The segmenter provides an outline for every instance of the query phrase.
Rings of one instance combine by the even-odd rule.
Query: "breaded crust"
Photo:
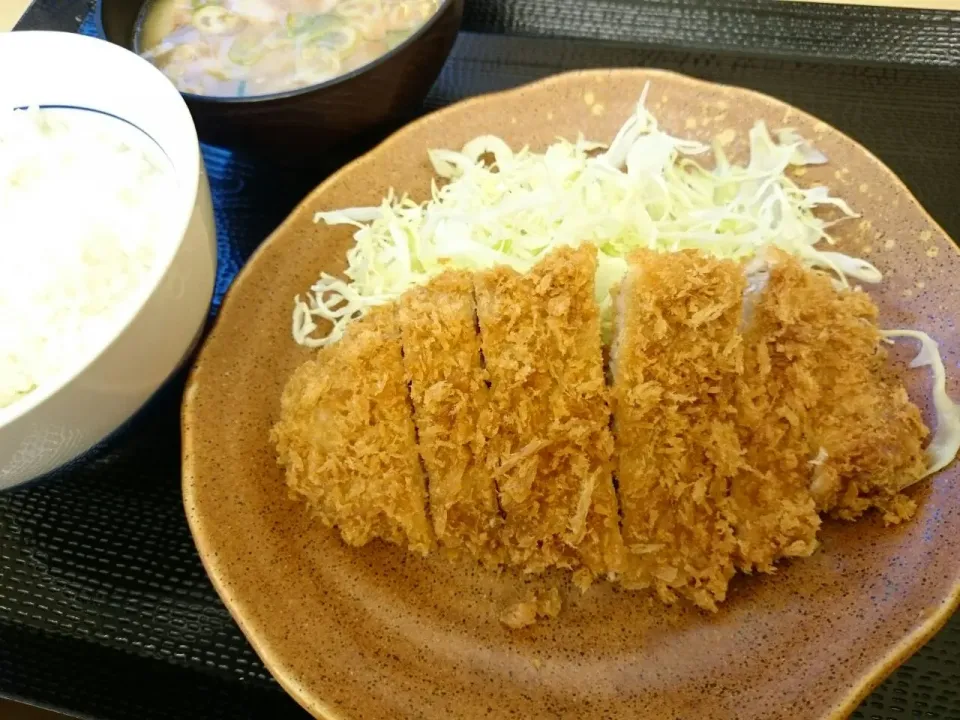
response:
[[[618,329],[611,353],[612,391],[605,384],[598,304],[595,300],[596,249],[588,246],[554,250],[526,275],[503,267],[480,273],[447,272],[351,325],[345,336],[296,370],[283,391],[280,419],[271,433],[291,493],[303,497],[317,516],[355,546],[379,537],[425,555],[436,545],[477,558],[488,567],[507,563],[535,573],[554,566],[572,569],[581,588],[597,577],[620,578],[626,588],[651,588],[668,604],[681,597],[711,611],[724,599],[734,570],[772,572],[778,559],[810,555],[816,549],[821,512],[851,520],[876,507],[890,524],[911,517],[916,505],[901,491],[924,475],[926,427],[902,384],[885,362],[875,304],[860,290],[838,290],[826,275],[809,270],[788,255],[774,254],[762,288],[747,292],[742,266],[693,251],[662,254],[642,250],[629,258],[630,272],[617,293]],[[526,601],[504,621],[519,626],[546,612]]]
[[[486,565],[497,565],[504,559],[499,540],[499,529],[502,524],[493,477],[485,462],[487,437],[492,419],[488,406],[488,392],[477,330],[472,275],[466,272],[447,271],[423,286],[405,292],[399,303],[399,319],[404,352],[404,365],[408,375],[421,456],[428,476],[430,511],[436,536],[441,546],[453,550],[465,550]]]
[[[711,611],[724,599],[733,570],[732,553],[736,544],[726,515],[730,482],[739,470],[741,450],[736,430],[736,386],[742,367],[741,337],[738,330],[745,279],[738,263],[713,259],[694,250],[665,254],[641,250],[630,257],[631,271],[618,292],[618,331],[613,349],[614,401],[618,457],[618,488],[623,520],[623,540],[628,552],[623,582],[627,588],[654,588],[662,601],[670,603],[682,596]]]
[[[297,369],[282,392],[280,419],[271,433],[278,451],[278,463],[285,468],[287,483],[293,493],[302,497],[326,526],[338,526],[345,542],[358,546],[378,537],[422,554],[429,552],[435,543],[426,508],[425,482],[418,455],[394,305],[375,309],[352,325],[337,344],[321,349],[314,358]]]
[[[617,507],[611,479],[613,441],[609,426],[610,414],[601,355],[598,310],[594,295],[597,250],[591,246],[556,249],[525,276],[503,266],[474,276],[483,352],[491,384],[491,405],[499,424],[491,439],[489,461],[498,485],[500,504],[505,513],[504,539],[512,563],[537,572],[552,565],[583,568],[577,578],[583,585],[593,576],[617,568],[621,554]]]
[[[745,468],[733,482],[731,494],[737,548],[736,561],[740,570],[774,572],[774,563],[781,558],[807,556],[816,549],[820,518],[809,489],[814,450],[807,430],[820,395],[819,373],[826,349],[817,324],[823,317],[810,290],[819,286],[814,275],[800,265],[779,260],[758,296],[750,298],[752,313],[744,333],[744,373],[738,395],[740,441],[744,449]]]
[[[773,272],[771,290],[777,292],[776,304],[782,322],[792,322],[790,336],[805,343],[809,362],[794,365],[794,385],[811,388],[812,407],[806,419],[807,452],[811,454],[806,472],[812,477],[810,489],[818,510],[852,521],[872,507],[879,508],[888,524],[911,517],[916,505],[899,491],[922,477],[926,467],[922,444],[928,433],[918,409],[911,403],[902,384],[888,368],[877,325],[878,309],[867,294],[858,290],[837,290],[827,276],[804,269],[794,258],[782,256]]]

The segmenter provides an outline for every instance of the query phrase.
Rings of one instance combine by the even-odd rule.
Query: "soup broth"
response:
[[[437,12],[440,0],[154,0],[147,4],[139,26],[137,41],[138,52],[162,70],[182,92],[211,96],[238,97],[289,91],[326,81],[370,63],[407,39]]]

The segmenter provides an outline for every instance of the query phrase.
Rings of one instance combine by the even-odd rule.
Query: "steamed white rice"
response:
[[[171,165],[151,140],[124,121],[94,112],[70,109],[31,109],[0,112],[0,357],[0,409],[9,406],[51,380],[87,363],[112,339],[132,304],[139,302],[144,281],[153,268],[167,234],[169,205],[177,183]]]

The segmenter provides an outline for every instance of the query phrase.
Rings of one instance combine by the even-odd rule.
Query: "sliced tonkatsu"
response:
[[[617,506],[611,477],[613,442],[609,426],[610,414],[601,353],[598,311],[594,295],[597,251],[591,246],[555,250],[525,275],[503,266],[474,276],[483,353],[490,382],[490,402],[498,423],[490,441],[489,463],[498,486],[500,504],[505,514],[503,537],[511,563],[530,571],[538,571],[553,565],[581,569],[577,579],[585,585],[593,575],[617,570],[621,555]]]
[[[783,263],[756,274],[745,302],[744,371],[737,398],[739,440],[744,450],[744,469],[732,483],[731,504],[737,543],[736,562],[739,570],[773,572],[775,562],[782,558],[808,556],[816,549],[820,520],[809,486],[817,449],[810,444],[809,429],[821,389],[818,381],[825,348],[812,321],[820,315],[809,289],[814,274],[798,265]]]
[[[651,589],[666,603],[683,600],[716,611],[736,570],[772,572],[779,561],[814,553],[822,514],[853,520],[875,507],[890,524],[911,517],[916,504],[902,491],[924,476],[926,427],[901,382],[886,364],[876,306],[863,291],[839,288],[832,279],[777,251],[750,266],[691,250],[671,253],[635,252],[615,297],[615,331],[607,386],[596,292],[597,249],[588,245],[555,249],[525,274],[504,266],[475,273],[450,270],[353,322],[342,339],[296,370],[282,393],[280,419],[271,433],[290,489],[352,546],[380,538],[424,555],[436,547],[477,559],[488,567],[508,565],[530,572],[567,568],[582,589],[598,578],[619,579],[627,589]]]
[[[757,374],[765,374],[766,397],[776,394],[803,428],[805,440],[799,447],[806,456],[800,464],[800,477],[813,477],[808,485],[817,510],[853,520],[872,507],[879,508],[888,522],[897,522],[912,514],[914,503],[899,491],[924,475],[926,464],[922,444],[928,432],[915,405],[911,403],[901,382],[888,370],[877,323],[878,309],[866,293],[856,289],[837,289],[829,277],[806,269],[790,255],[777,256],[767,288],[761,298],[755,330],[763,350],[762,366],[755,361]],[[779,444],[770,449],[782,456],[783,448]]]
[[[743,570],[771,571],[778,558],[809,556],[816,548],[821,512],[853,520],[871,507],[879,508],[887,522],[897,522],[911,515],[915,504],[900,491],[921,477],[925,468],[922,444],[928,432],[901,383],[887,369],[877,324],[877,308],[867,294],[857,289],[837,288],[830,276],[808,269],[787,254],[777,253],[770,260],[771,266],[748,301],[752,309],[745,332],[745,370],[738,403],[741,437],[747,470],[734,481],[732,496],[738,545],[737,564]]]
[[[927,465],[923,443],[929,432],[922,420],[919,410],[909,399],[901,382],[889,376],[882,366],[882,354],[874,350],[871,356],[865,352],[863,358],[850,357],[851,363],[837,373],[837,379],[828,395],[832,407],[823,409],[816,420],[814,436],[819,453],[813,462],[811,489],[818,510],[846,520],[855,520],[870,508],[876,508],[889,525],[911,518],[916,509],[916,502],[902,492],[925,476]]]
[[[324,525],[338,527],[346,543],[359,546],[379,537],[424,555],[435,546],[434,534],[427,516],[425,480],[420,464],[394,305],[373,309],[367,316],[353,323],[339,343],[319,350],[315,358],[297,369],[282,394],[280,419],[272,431],[279,462],[285,469],[287,484],[295,494],[302,496]]]
[[[617,477],[627,561],[622,581],[627,588],[653,588],[664,602],[674,602],[680,595],[711,611],[724,599],[734,569],[732,555],[735,545],[727,513],[730,482],[739,471],[741,451],[736,430],[736,387],[742,367],[742,349],[739,328],[745,279],[738,263],[714,259],[693,250],[669,254],[641,251],[629,257],[630,269],[617,294],[617,327],[612,352],[613,387],[618,457]]]
[[[499,533],[502,524],[493,476],[485,463],[487,438],[493,417],[488,406],[488,394],[477,329],[472,276],[468,272],[447,271],[425,285],[405,292],[399,303],[399,317],[406,370],[410,381],[410,392],[418,434],[419,449],[428,477],[430,510],[434,531],[441,546],[453,550],[463,550],[488,565],[497,565],[504,560]]]

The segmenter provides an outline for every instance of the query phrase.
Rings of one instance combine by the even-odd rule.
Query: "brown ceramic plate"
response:
[[[193,372],[183,405],[184,499],[187,516],[204,565],[224,602],[270,671],[307,710],[322,718],[658,718],[838,718],[848,714],[875,685],[940,627],[960,601],[960,473],[956,464],[916,489],[921,509],[913,522],[888,530],[873,518],[855,524],[826,523],[822,551],[771,576],[737,578],[726,606],[714,616],[660,606],[645,597],[600,584],[583,597],[570,592],[560,619],[510,633],[497,621],[498,609],[517,592],[518,578],[471,572],[437,559],[422,560],[377,542],[362,549],[347,548],[288,497],[267,438],[285,378],[309,354],[290,340],[291,297],[309,287],[321,271],[342,271],[350,230],[313,225],[314,210],[376,204],[391,186],[424,199],[431,175],[426,153],[431,146],[456,148],[477,135],[493,133],[514,144],[542,148],[559,136],[609,140],[630,112],[646,81],[652,82],[649,104],[667,130],[701,137],[743,135],[758,118],[774,127],[793,126],[831,157],[830,165],[809,170],[803,181],[827,183],[865,216],[843,226],[841,246],[870,258],[887,276],[873,292],[886,326],[923,328],[940,342],[949,369],[960,361],[955,284],[960,275],[960,253],[899,180],[860,145],[810,116],[763,95],[652,70],[577,72],[497,95],[469,100],[419,120],[323,183],[262,246],[237,278]],[[927,372],[909,372],[908,387],[916,400],[928,396]],[[950,393],[960,394],[955,369]],[[895,353],[901,362],[914,348]]]

